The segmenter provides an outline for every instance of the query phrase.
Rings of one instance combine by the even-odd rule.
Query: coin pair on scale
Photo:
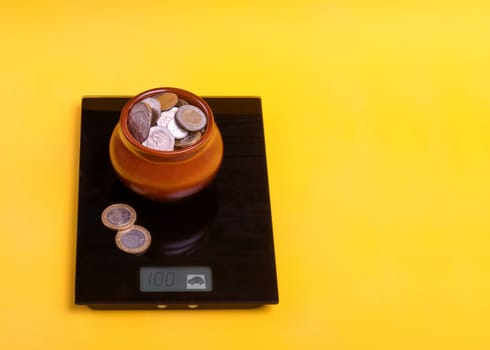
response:
[[[151,244],[151,235],[147,229],[139,225],[135,225],[136,219],[136,211],[131,206],[124,204],[118,203],[109,206],[102,211],[101,219],[104,225],[110,229],[118,231],[117,232],[115,239],[116,246],[124,252],[135,255],[140,255],[145,253]]]

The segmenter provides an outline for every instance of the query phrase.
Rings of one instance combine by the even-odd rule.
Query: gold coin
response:
[[[178,96],[174,93],[169,92],[166,92],[154,97],[160,102],[161,106],[161,111],[164,111],[169,109],[173,107],[177,104],[178,100]]]
[[[206,126],[207,122],[206,116],[202,110],[195,106],[191,105],[185,105],[178,108],[175,117],[178,123],[185,129],[189,131],[197,131],[202,129]]]
[[[135,225],[127,229],[118,231],[115,238],[115,242],[117,247],[121,250],[127,253],[135,255],[139,255],[143,254],[147,251],[151,244],[151,236],[149,232],[146,228],[138,225]]]
[[[197,132],[191,132],[185,137],[181,139],[176,139],[175,142],[175,148],[178,149],[189,147],[197,143],[202,137],[202,135],[200,131],[195,131]]]
[[[104,225],[109,228],[115,230],[119,230],[126,229],[130,227],[135,223],[136,219],[136,211],[130,206],[125,204],[117,203],[105,208],[101,215],[101,219]]]

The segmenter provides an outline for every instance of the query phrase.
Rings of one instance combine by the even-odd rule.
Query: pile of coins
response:
[[[135,104],[129,112],[127,124],[128,130],[135,139],[144,146],[154,150],[167,151],[172,151],[186,148],[198,143],[205,131],[207,120],[206,114],[199,108],[178,97],[175,93],[165,92],[160,94],[147,98]]]
[[[115,239],[116,246],[121,250],[127,253],[135,255],[141,255],[145,253],[151,244],[151,235],[147,229],[139,225],[135,225],[136,219],[136,211],[129,205],[117,203],[109,206],[102,211],[101,219],[104,225],[109,229],[117,231]]]

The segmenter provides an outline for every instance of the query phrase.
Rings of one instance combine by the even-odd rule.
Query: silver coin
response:
[[[155,124],[157,120],[160,116],[160,112],[161,106],[160,101],[155,98],[150,97],[145,99],[141,102],[148,105],[151,111],[151,120],[152,124]]]
[[[186,105],[179,107],[176,113],[175,118],[180,125],[180,126],[189,131],[197,131],[202,129],[206,126],[207,122],[207,118],[203,111],[197,107],[192,105]]]
[[[132,136],[140,143],[148,137],[151,124],[148,120],[147,116],[145,116],[144,112],[137,112],[132,114],[128,118],[128,129]]]
[[[168,125],[169,121],[174,119],[176,111],[178,110],[178,107],[172,107],[171,109],[164,111],[161,112],[160,115],[159,119],[157,121],[157,125],[165,127]]]
[[[127,229],[118,231],[116,235],[115,240],[117,247],[123,251],[130,254],[139,255],[145,253],[151,244],[151,236],[148,230],[140,225],[135,225]]]
[[[135,223],[136,219],[136,212],[131,206],[124,204],[117,203],[105,208],[101,215],[101,219],[104,225],[109,228],[115,230],[120,230],[125,229],[131,227]]]
[[[148,114],[148,116],[151,116],[151,109],[149,105],[142,102],[138,102],[132,107],[129,113],[135,113],[141,111],[142,111]]]
[[[150,127],[151,119],[151,111],[145,104],[141,103],[136,103],[132,108],[129,113],[127,121],[127,126],[129,131],[134,138],[140,143],[148,137]]]
[[[167,127],[173,135],[175,139],[181,139],[185,138],[188,134],[189,132],[186,130],[180,127],[174,118],[168,122]]]
[[[149,135],[147,139],[142,142],[143,146],[153,149],[163,151],[173,151],[174,147],[175,139],[171,132],[166,128],[157,125],[150,128]]]

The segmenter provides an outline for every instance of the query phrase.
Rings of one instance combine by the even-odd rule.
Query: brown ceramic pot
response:
[[[212,110],[204,100],[190,92],[176,88],[164,87],[146,91],[130,99],[122,109],[119,122],[114,128],[110,142],[110,157],[114,170],[123,183],[131,190],[146,198],[158,201],[172,201],[187,197],[198,192],[211,182],[218,172],[223,157],[223,144],[221,135],[215,122]],[[173,92],[183,99],[200,108],[207,115],[207,125],[203,136],[199,142],[187,148],[173,151],[161,151],[148,148],[140,144],[129,132],[127,124],[129,111],[137,103],[146,98],[164,92]]]

